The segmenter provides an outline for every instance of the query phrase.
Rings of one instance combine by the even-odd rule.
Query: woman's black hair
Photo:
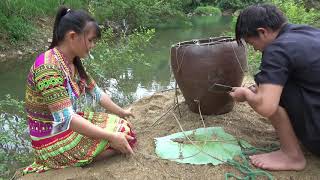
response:
[[[239,15],[237,19],[235,30],[236,39],[239,45],[241,45],[242,44],[241,39],[248,37],[253,37],[258,36],[258,32],[257,29],[260,28],[269,28],[275,31],[279,29],[283,26],[283,24],[287,23],[287,19],[284,15],[276,6],[269,4],[256,4],[258,5],[253,5],[248,7],[242,11]]]
[[[49,47],[50,50],[59,44],[59,42],[63,41],[66,33],[71,30],[71,31],[75,31],[77,33],[83,33],[85,28],[86,24],[90,22],[93,22],[95,26],[96,34],[97,38],[101,38],[101,32],[99,27],[96,21],[89,15],[84,11],[80,10],[71,10],[66,7],[62,6],[64,7],[60,7],[56,15],[53,31],[53,36],[51,45]],[[88,76],[79,57],[75,57],[73,61],[73,62],[77,69],[81,78],[86,78],[87,80]]]

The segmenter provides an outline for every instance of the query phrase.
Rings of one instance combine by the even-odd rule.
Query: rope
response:
[[[194,100],[198,105],[198,109],[200,117],[202,121],[203,127],[206,128],[206,126],[204,122],[204,119],[202,115],[201,109],[200,100]]]
[[[144,156],[146,156],[152,158],[161,160],[161,158],[160,158],[157,156],[156,156],[149,154],[143,153],[139,151],[135,151],[135,152]],[[200,152],[200,151],[192,155],[184,157],[181,157],[169,159],[167,160],[178,160],[190,158],[195,156],[199,154]]]
[[[184,56],[186,52],[186,48],[189,46],[185,46],[185,48],[183,50],[180,63],[178,65],[179,60],[177,58],[177,62],[178,68],[177,69],[177,73],[179,73],[181,69],[183,61],[184,61]],[[179,46],[176,51],[176,55],[178,53],[178,49],[181,47]]]
[[[179,105],[178,95],[178,91],[177,88],[178,90],[177,85],[178,87],[176,80],[175,82],[175,93],[174,104],[177,105],[178,110],[180,118],[182,117],[182,116]]]
[[[155,124],[156,126],[156,123],[160,120],[173,109],[177,107],[177,104],[175,104],[175,105],[171,107],[164,113],[156,120],[155,120],[151,126],[152,128]],[[158,122],[157,126],[159,124]]]
[[[246,176],[242,178],[231,173],[226,173],[225,175],[225,179],[227,180],[232,177],[237,179],[240,180],[254,180],[258,177],[265,177],[269,180],[273,180],[273,176],[269,173],[263,170],[257,169],[259,170],[255,170],[251,168],[250,164],[247,159],[247,153],[246,155],[243,151],[244,147],[238,139],[237,141],[241,149],[241,151],[240,156],[243,162],[242,163],[234,160],[230,160],[224,161],[208,153],[203,151],[199,146],[194,143],[196,142],[192,140],[186,135],[184,130],[180,122],[173,112],[172,111],[173,116],[178,124],[181,131],[191,144],[195,147],[201,152],[216,160],[221,161],[219,162],[225,163],[237,169],[243,174]],[[198,102],[199,114],[204,125],[205,126],[200,106],[200,101],[194,100]],[[270,149],[257,148],[251,147],[250,150],[253,151],[255,150],[255,153],[257,150],[270,151],[274,151]],[[207,142],[206,140],[205,143]]]
[[[178,124],[180,128],[181,131],[184,135],[189,141],[192,145],[195,145],[193,146],[197,148],[195,149],[197,149],[201,152],[216,160],[220,161],[220,162],[224,163],[227,161],[224,161],[216,157],[211,155],[212,154],[208,154],[208,153],[203,151],[202,148],[201,148],[192,141],[189,137],[190,136],[187,136],[184,130],[181,125],[181,124],[173,112],[172,111],[172,116],[173,114],[174,118]]]
[[[245,154],[242,151],[243,145],[239,146],[241,147],[241,152],[240,156],[243,162],[243,163],[234,160],[230,160],[224,161],[206,152],[205,152],[198,146],[186,135],[184,130],[181,125],[181,124],[173,112],[172,113],[173,115],[181,130],[181,131],[189,141],[192,144],[200,151],[205,154],[214,159],[227,164],[238,169],[241,173],[245,174],[245,177],[243,178],[237,176],[231,173],[226,173],[225,175],[225,179],[227,180],[231,177],[233,177],[240,180],[254,180],[259,176],[267,177],[270,180],[274,179],[273,178],[271,174],[265,171],[261,170],[255,170],[251,168],[250,164],[247,159]],[[199,110],[202,121],[203,119],[200,107],[200,102],[198,103],[199,107]],[[238,139],[238,144],[242,144],[241,143]]]
[[[258,177],[265,177],[269,180],[273,180],[273,176],[270,173],[260,169],[254,170],[250,167],[250,164],[244,154],[240,154],[241,160],[244,162],[238,162],[234,160],[228,160],[227,164],[228,164],[234,167],[240,171],[241,173],[245,174],[245,177],[239,177],[232,173],[225,173],[225,179],[227,180],[230,178],[234,178],[238,180],[254,180]]]
[[[231,45],[234,53],[237,61],[241,70],[244,76],[245,72],[244,69],[243,69],[237,54],[235,51],[234,47],[232,42],[231,41]]]
[[[270,180],[272,180],[273,176],[270,173],[260,169],[253,169],[250,164],[247,158],[248,153],[252,152],[263,151],[272,151],[271,149],[257,148],[253,147],[247,148],[244,147],[238,139],[237,142],[241,149],[240,157],[242,161],[228,160],[223,160],[210,154],[206,152],[200,147],[195,143],[200,141],[195,141],[190,139],[188,135],[186,135],[185,131],[182,126],[179,120],[173,111],[172,114],[178,125],[181,131],[185,137],[199,152],[193,155],[188,157],[183,157],[186,158],[193,157],[201,152],[216,160],[231,166],[239,170],[246,177],[239,177],[234,174],[230,173],[225,173],[225,179],[234,178],[240,180],[254,180],[259,176],[265,177]],[[175,92],[174,105],[163,115],[152,124],[152,126],[160,119],[173,109],[178,108],[181,119],[181,114],[179,106],[178,98],[177,93],[177,82],[175,82]],[[178,51],[182,44],[178,42],[176,50],[176,61],[178,67],[177,71],[178,73],[181,69],[184,58],[184,56],[186,49],[182,52],[181,62],[177,57]],[[231,44],[234,54],[241,70],[243,74],[246,74],[241,64],[238,56],[232,43]],[[202,114],[201,109],[201,105],[199,100],[194,100],[198,105],[199,114],[204,128],[206,127]],[[140,152],[137,152],[144,155],[159,159],[158,157],[152,155],[148,155]],[[198,45],[199,45],[199,41],[192,41]],[[210,140],[205,140],[204,143],[211,142]],[[210,38],[209,43],[213,40]],[[182,159],[180,157],[175,159]],[[173,158],[168,160],[174,160]]]
[[[184,47],[182,53],[181,60],[179,60],[178,53],[179,50],[181,46],[181,45],[180,41],[176,46],[172,46],[176,48],[175,54],[176,58],[177,69],[177,73],[179,73],[182,67],[183,62],[187,47],[192,45],[184,45]],[[243,75],[245,74],[245,71],[241,64],[238,56],[235,50],[235,48],[233,44],[233,42],[231,42],[231,46],[237,62],[240,68]],[[218,40],[212,43],[212,39],[213,40],[210,36],[209,41],[209,43],[205,43],[203,44],[208,46],[211,45],[218,44],[222,42],[227,42],[228,39],[224,39]],[[200,44],[199,40],[193,40],[191,41],[195,44],[191,44],[194,45],[199,46],[204,45],[202,44]],[[248,61],[246,61],[246,65],[248,69],[249,68],[248,63]],[[246,49],[245,52],[247,52]]]
[[[269,180],[273,180],[273,176],[269,173],[263,170],[257,169],[253,169],[247,159],[247,152],[250,151],[255,153],[259,151],[269,152],[274,150],[274,148],[266,149],[268,148],[259,148],[251,147],[247,148],[242,145],[241,141],[237,140],[237,142],[241,149],[240,157],[242,162],[240,162],[233,160],[229,160],[225,161],[210,154],[206,152],[200,147],[196,144],[194,144],[201,141],[199,141],[195,141],[190,139],[188,135],[186,135],[185,131],[182,126],[180,122],[174,113],[173,111],[172,114],[177,123],[178,124],[181,131],[189,142],[198,150],[198,152],[192,155],[187,157],[183,157],[183,159],[190,158],[195,156],[202,152],[203,153],[216,160],[231,166],[237,169],[243,174],[246,176],[244,177],[239,177],[232,173],[226,173],[225,175],[225,179],[227,180],[231,178],[234,178],[238,180],[254,180],[258,177],[265,177]],[[138,153],[145,156],[160,159],[159,157],[137,151],[136,152]],[[203,119],[200,106],[199,105],[199,110],[202,121]],[[170,160],[181,160],[181,157],[180,157],[172,159],[167,159]],[[166,112],[166,114],[171,111],[176,108],[172,108]],[[205,140],[207,141],[202,141],[203,142],[212,142],[209,140]],[[173,107],[177,107],[176,103]],[[228,141],[224,141],[225,143]]]

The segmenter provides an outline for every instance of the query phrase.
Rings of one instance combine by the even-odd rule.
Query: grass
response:
[[[3,0],[0,4],[0,40],[8,41],[11,43],[15,43],[21,41],[29,40],[31,38],[30,34],[38,32],[36,28],[33,23],[39,18],[46,16],[54,16],[56,12],[58,7],[64,4],[65,6],[78,9],[82,7],[86,7],[86,0],[47,0],[44,4],[44,0]]]

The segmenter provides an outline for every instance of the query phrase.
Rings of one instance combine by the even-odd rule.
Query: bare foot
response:
[[[280,150],[269,153],[261,154],[250,156],[251,163],[256,167],[268,170],[300,170],[304,169],[306,165],[306,161],[303,154],[298,154],[294,156],[290,156],[286,153],[285,153],[281,150]]]

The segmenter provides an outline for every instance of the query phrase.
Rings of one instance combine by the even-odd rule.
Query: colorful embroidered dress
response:
[[[35,172],[42,172],[52,168],[62,168],[70,166],[81,166],[89,163],[100,153],[109,148],[111,148],[107,140],[95,139],[87,137],[73,131],[69,127],[72,116],[76,113],[80,115],[94,124],[110,132],[124,132],[134,137],[134,134],[126,121],[114,115],[98,112],[83,112],[81,104],[83,100],[91,99],[92,103],[99,102],[103,92],[96,84],[93,79],[89,76],[87,80],[81,79],[78,73],[75,73],[75,77],[71,77],[69,70],[64,61],[63,56],[55,47],[38,56],[28,75],[26,91],[26,108],[30,134],[35,155],[35,162],[24,170],[24,173]],[[131,141],[129,145],[133,145],[134,141]]]

